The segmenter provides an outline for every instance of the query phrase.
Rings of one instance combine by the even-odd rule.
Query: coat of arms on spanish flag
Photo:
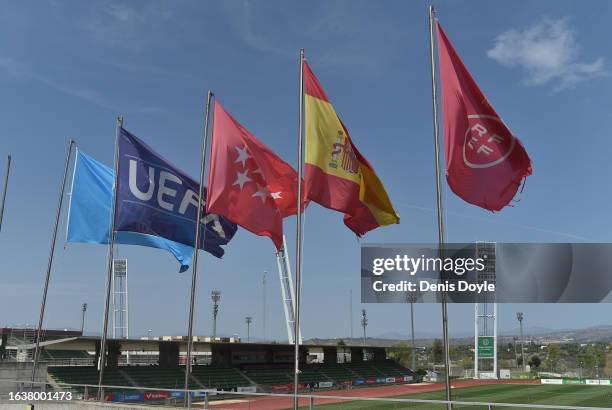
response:
[[[304,61],[305,125],[306,144],[305,165],[305,190],[306,198],[328,208],[345,213],[344,220],[345,225],[359,236],[378,227],[399,223],[399,216],[394,209],[382,183],[369,163],[359,152],[353,143],[346,128],[337,115],[326,94],[308,64]]]

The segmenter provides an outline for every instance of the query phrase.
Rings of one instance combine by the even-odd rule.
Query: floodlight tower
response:
[[[82,306],[82,312],[81,329],[81,337],[83,334],[84,329],[85,313],[87,309],[87,303],[83,303]]]
[[[112,278],[112,284],[113,296],[112,300],[113,304],[112,310],[113,316],[113,339],[125,339],[129,338],[129,320],[128,297],[128,278],[127,259],[116,259],[113,261]]]
[[[497,379],[497,306],[495,294],[485,294],[478,297],[475,304],[475,325],[474,329],[475,333],[474,346],[474,378],[478,379],[482,377]],[[484,268],[482,271],[478,271],[476,280],[480,284],[486,282],[495,284],[496,280],[496,244],[493,242],[476,242],[475,253],[476,258],[483,260]],[[492,372],[479,372],[479,361],[484,359],[488,360],[492,359]]]
[[[283,248],[275,254],[277,259],[277,264],[279,275],[282,301],[284,312],[289,345],[294,343],[295,325],[295,291],[292,278],[291,269],[285,236],[283,234]],[[298,342],[302,343],[301,329],[298,333],[299,335]]]
[[[523,326],[523,322],[524,316],[523,312],[517,312],[516,317],[517,315],[517,319],[519,322],[520,329],[521,349],[521,357],[522,361],[523,371],[526,371],[526,366],[524,354],[524,343]]]
[[[217,321],[217,317],[219,309],[219,304],[221,297],[221,292],[217,290],[213,290],[211,293],[211,298],[213,302],[213,327],[212,338],[215,339],[216,337]]]
[[[248,316],[245,319],[247,326],[247,343],[250,342],[250,326],[252,322],[252,317]]]
[[[367,313],[365,309],[362,309],[362,315],[361,324],[363,328],[363,344],[364,348],[366,345],[366,338],[367,340],[366,333],[366,328],[368,324]]]

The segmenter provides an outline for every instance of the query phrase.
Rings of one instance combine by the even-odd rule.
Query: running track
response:
[[[408,394],[423,393],[444,390],[444,384],[415,384],[417,385],[406,384],[367,388],[359,388],[348,390],[342,390],[319,392],[313,392],[313,394],[340,397],[344,396],[357,397],[390,397]],[[238,402],[232,402],[233,400],[217,402],[211,401],[210,406],[212,410],[283,410],[292,408],[293,402],[291,397],[270,397],[260,396]],[[452,388],[459,388],[493,384],[539,384],[538,380],[509,380],[505,381],[487,380],[459,380],[452,382]],[[324,399],[316,399],[314,403],[318,405],[345,402],[344,400],[332,397]],[[308,399],[302,398],[300,401],[300,406],[308,406]]]

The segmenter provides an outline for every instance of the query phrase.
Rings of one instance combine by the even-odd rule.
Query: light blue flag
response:
[[[114,171],[110,168],[77,150],[74,174],[69,209],[67,237],[67,242],[80,243],[108,244],[110,228],[113,198]],[[187,270],[191,261],[193,253],[193,247],[172,241],[156,236],[133,232],[121,232],[116,233],[115,243],[152,247],[167,250],[172,253],[181,265],[180,272]]]

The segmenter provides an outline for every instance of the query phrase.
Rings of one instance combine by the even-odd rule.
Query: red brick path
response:
[[[315,405],[339,403],[345,401],[334,397],[365,397],[378,398],[391,397],[409,394],[422,393],[444,390],[444,384],[417,384],[395,385],[367,388],[357,388],[349,390],[339,390],[333,391],[313,392],[313,394],[331,397],[322,399],[315,399]],[[293,402],[291,397],[276,397],[254,396],[237,403],[217,402],[211,401],[210,406],[213,410],[283,410],[292,408]],[[538,380],[506,380],[502,381],[494,380],[459,380],[452,382],[452,388],[458,388],[471,387],[480,385],[499,384],[539,384]],[[308,399],[302,398],[300,401],[300,406],[308,407]]]

